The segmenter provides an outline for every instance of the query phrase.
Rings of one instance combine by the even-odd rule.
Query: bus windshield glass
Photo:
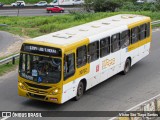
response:
[[[59,58],[55,58],[40,56],[33,55],[29,54],[25,54],[21,53],[20,56],[20,61],[19,72],[20,76],[28,80],[29,80],[40,83],[53,83],[51,84],[58,83],[60,81],[61,77],[61,59]]]

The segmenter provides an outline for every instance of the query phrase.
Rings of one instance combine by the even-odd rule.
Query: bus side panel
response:
[[[77,80],[73,80],[75,81],[72,81],[68,83],[63,85],[62,99],[61,103],[62,102],[63,103],[67,101],[76,96],[76,94],[78,83],[80,81]]]
[[[128,46],[128,51],[131,57],[132,63],[131,61],[131,65],[135,64],[138,60],[139,58],[139,54],[138,43],[133,43],[135,44],[130,44],[132,45]]]
[[[83,66],[78,68],[77,65],[76,61],[77,59],[77,55],[76,57],[77,52],[77,48],[85,45],[87,46],[89,42],[89,39],[85,39],[83,40],[82,40],[78,43],[71,45],[73,46],[68,46],[68,47],[65,52],[65,54],[75,53],[75,74],[67,79],[63,81],[63,86],[62,99],[62,103],[63,103],[76,96],[77,92],[77,88],[80,81],[85,78],[86,80],[86,74],[87,76],[90,71],[90,64],[87,63]]]
[[[88,89],[96,85],[100,82],[100,74],[101,68],[100,63],[100,59],[98,59],[94,61],[88,64],[90,64],[90,71],[87,76],[87,88],[85,89]],[[99,35],[94,36],[90,37],[89,38],[89,43],[92,43],[96,41],[99,41],[100,38]]]
[[[96,62],[89,63],[91,64],[91,68],[90,69],[92,72],[89,73],[89,78],[88,83],[89,81],[87,88],[88,89],[107,79],[121,71],[122,71],[121,60],[121,56],[120,58],[121,52],[121,50],[119,50],[115,52],[98,59],[96,64]],[[127,30],[128,27],[126,26],[122,26],[124,27],[117,28],[111,31],[107,31],[103,33],[90,37],[90,42],[95,42],[93,41],[104,39],[102,38],[110,37],[115,34],[120,33],[125,30]],[[96,71],[98,67],[100,72],[98,72],[96,74]],[[98,76],[98,80],[97,78]]]
[[[128,45],[128,50],[131,56],[132,60],[132,65],[133,65],[140,60],[149,54],[148,50],[150,47],[151,46],[147,46],[147,43],[151,40],[151,36],[148,38],[146,38],[142,40],[139,40],[139,41],[135,43],[130,45],[129,47]],[[130,24],[131,25],[128,25],[129,30],[130,29],[131,29],[138,26],[142,25],[151,21],[150,18],[148,18],[143,20]],[[150,32],[151,34],[151,30],[150,28]],[[150,27],[151,29],[151,26]]]
[[[128,51],[128,48],[127,47],[120,50],[120,52],[121,56],[120,54],[121,58],[120,69],[119,73],[120,72],[124,70],[125,63],[127,58],[132,56],[130,54]]]
[[[104,81],[109,78],[123,70],[123,66],[124,66],[122,63],[122,61],[124,61],[123,59],[125,59],[126,56],[126,52],[127,51],[121,49],[115,52],[111,53],[108,55],[102,58],[100,58],[101,60],[101,64],[102,68],[101,73],[101,82]],[[116,28],[115,30],[105,33],[107,36],[107,33],[109,37],[110,35],[110,37],[115,34],[120,33],[123,31],[127,30],[129,28],[126,26],[122,26],[124,27]],[[122,56],[121,52],[124,51],[125,51],[123,54],[123,58],[122,60],[121,57],[122,59],[121,54]]]
[[[77,92],[78,85],[81,80],[85,78],[87,81],[88,79],[87,80],[87,75],[84,76],[79,78],[78,78],[73,81],[71,81],[63,85],[62,100],[61,102],[63,103],[71,99],[76,96]],[[88,80],[87,82],[88,85]]]
[[[99,71],[100,67],[100,63],[99,60],[97,60],[91,63],[90,64],[90,73],[88,74],[88,78],[87,89],[88,89],[94,86],[100,82],[100,69]]]
[[[120,65],[119,67],[120,63],[120,51],[118,51],[113,53],[112,53],[109,55],[101,59],[102,67],[101,77],[101,81],[103,81],[112,76],[118,73],[120,69]]]

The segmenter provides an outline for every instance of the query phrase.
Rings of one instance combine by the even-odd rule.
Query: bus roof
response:
[[[84,24],[74,27],[66,29],[52,33],[45,35],[37,37],[32,39],[33,41],[42,42],[50,43],[55,44],[62,46],[64,46],[78,42],[86,38],[88,38],[95,35],[96,34],[103,33],[103,32],[119,28],[124,26],[128,28],[128,25],[133,24],[133,23],[148,19],[151,19],[148,17],[140,15],[126,14],[120,14],[118,15],[117,15],[110,17],[99,20]]]

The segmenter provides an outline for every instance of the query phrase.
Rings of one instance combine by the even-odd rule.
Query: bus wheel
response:
[[[131,62],[129,58],[128,57],[125,63],[124,69],[123,73],[122,71],[123,75],[126,75],[129,71],[131,67]]]
[[[80,82],[77,89],[77,94],[75,98],[76,102],[77,101],[83,96],[84,92],[84,85],[82,81],[80,81]]]

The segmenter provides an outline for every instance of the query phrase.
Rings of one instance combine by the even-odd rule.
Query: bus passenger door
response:
[[[88,46],[88,61],[90,65],[90,72],[88,76],[89,77],[88,80],[89,78],[88,83],[88,88],[90,88],[94,86],[100,82],[100,67],[99,52],[99,41],[97,41],[90,43]]]
[[[75,54],[73,51],[72,53],[66,54],[65,53],[64,59],[63,78],[64,78],[63,85],[62,101],[61,102],[63,103],[68,100],[74,97],[75,95],[75,90],[73,82],[76,78],[75,72],[76,74],[75,63]]]

